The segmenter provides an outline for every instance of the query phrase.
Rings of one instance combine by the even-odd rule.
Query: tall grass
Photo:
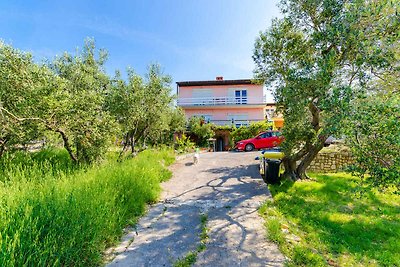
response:
[[[0,266],[19,266],[23,265],[42,266],[93,266],[101,263],[103,250],[118,239],[124,226],[133,221],[145,211],[145,204],[156,200],[160,191],[160,182],[169,178],[171,173],[164,167],[174,161],[173,152],[165,151],[144,151],[134,158],[119,163],[112,161],[96,166],[77,167],[70,162],[65,154],[55,151],[47,151],[32,155],[20,154],[0,162],[0,250]]]

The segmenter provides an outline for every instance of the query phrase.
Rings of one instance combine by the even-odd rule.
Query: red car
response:
[[[242,150],[247,151],[251,151],[255,149],[271,148],[274,147],[279,146],[283,140],[284,139],[280,131],[267,131],[259,134],[255,137],[250,139],[242,140],[236,143],[235,148],[236,149],[240,151]]]

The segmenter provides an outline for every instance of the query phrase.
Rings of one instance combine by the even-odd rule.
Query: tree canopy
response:
[[[1,42],[0,44],[0,158],[6,149],[10,151],[30,142],[36,142],[41,139],[53,140],[49,136],[58,137],[74,162],[90,163],[102,157],[114,139],[123,131],[128,140],[134,140],[152,144],[167,143],[171,141],[173,132],[183,128],[184,118],[182,111],[173,106],[174,97],[171,92],[171,77],[163,74],[159,65],[151,65],[146,76],[142,77],[129,70],[128,81],[123,80],[118,71],[116,76],[112,78],[106,73],[104,65],[107,58],[107,51],[96,48],[94,40],[87,39],[82,49],[73,54],[65,53],[48,63],[36,63],[30,54],[18,50]],[[135,142],[131,142],[133,151]]]
[[[143,147],[147,143],[152,144],[161,143],[172,140],[172,133],[183,129],[185,122],[184,115],[180,109],[173,107],[173,102],[174,98],[171,93],[171,77],[163,74],[160,65],[154,64],[149,66],[145,79],[138,75],[132,70],[128,70],[128,82],[121,79],[120,73],[117,73],[115,78],[114,78],[107,96],[107,107],[120,124],[124,135],[124,140],[125,148],[130,144],[132,153],[135,151],[135,145],[140,141]]]
[[[255,77],[264,79],[269,86],[275,87],[274,94],[278,105],[283,113],[285,120],[283,131],[285,138],[283,145],[285,155],[284,162],[287,175],[295,179],[306,177],[305,170],[323,146],[326,139],[331,135],[343,135],[343,124],[354,112],[354,104],[357,100],[373,94],[371,84],[379,80],[381,75],[393,72],[399,65],[396,59],[400,28],[397,14],[399,2],[393,1],[354,1],[332,0],[313,1],[303,0],[284,0],[279,4],[284,18],[273,20],[271,27],[261,34],[256,41],[253,58],[256,64]]]

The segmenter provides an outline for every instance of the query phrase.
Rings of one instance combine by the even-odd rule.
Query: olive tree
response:
[[[173,106],[174,97],[171,93],[171,77],[163,74],[159,65],[155,64],[149,66],[148,71],[145,77],[141,77],[132,70],[128,69],[128,77],[127,81],[123,80],[118,72],[113,80],[107,95],[107,107],[119,123],[124,135],[124,147],[121,154],[130,146],[131,153],[136,153],[138,143],[144,147],[148,144],[154,144],[165,143],[172,139],[172,132],[181,130],[184,124],[184,116],[181,110],[177,109]]]
[[[104,69],[104,65],[107,55],[105,51],[101,50],[97,51],[93,40],[89,39],[85,41],[82,51],[78,51],[76,55],[65,53],[61,56],[56,58],[51,64],[51,68],[57,76],[60,90],[54,95],[50,113],[45,118],[47,127],[61,136],[65,148],[68,152],[72,160],[78,162],[91,162],[102,156],[106,149],[116,125],[113,118],[105,108],[105,95],[110,82],[109,78]]]
[[[305,171],[317,154],[323,147],[325,141],[329,136],[340,133],[343,121],[349,116],[354,100],[363,95],[367,94],[368,84],[376,78],[376,73],[390,69],[393,65],[393,51],[388,48],[398,41],[399,25],[396,8],[397,1],[331,0],[314,1],[302,0],[284,0],[279,4],[284,18],[273,20],[271,27],[261,34],[256,41],[253,58],[256,64],[255,77],[264,79],[267,85],[275,87],[274,95],[285,119],[285,125],[283,129],[285,140],[282,145],[285,153],[284,162],[286,174],[295,180],[307,177]],[[386,16],[381,14],[381,10],[387,10]]]
[[[49,95],[52,95],[55,90],[53,82],[55,77],[48,67],[42,64],[36,64],[30,54],[22,52],[10,46],[0,42],[0,157],[7,147],[24,144],[28,142],[42,137],[45,129],[43,122],[43,115],[48,113],[49,105]]]
[[[393,62],[397,62],[390,68],[384,72],[377,73],[378,78],[373,81],[368,85],[370,89],[368,94],[354,102],[352,106],[351,112],[344,124],[343,132],[346,136],[346,142],[350,146],[355,162],[351,169],[352,173],[360,177],[369,184],[380,189],[395,189],[396,193],[400,193],[400,85],[400,43],[398,42],[388,48],[393,51]]]

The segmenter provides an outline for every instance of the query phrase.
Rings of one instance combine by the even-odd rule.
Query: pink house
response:
[[[177,91],[178,99],[177,103],[184,111],[187,118],[194,116],[203,116],[206,121],[219,125],[235,125],[238,127],[242,125],[247,125],[252,122],[265,120],[265,112],[266,104],[262,84],[254,84],[250,79],[232,80],[224,80],[223,77],[217,77],[216,80],[206,81],[189,81],[177,82]]]

